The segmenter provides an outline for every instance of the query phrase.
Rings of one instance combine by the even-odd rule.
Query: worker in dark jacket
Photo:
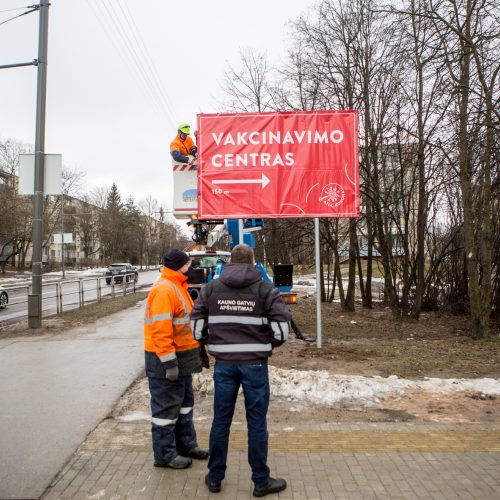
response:
[[[193,334],[197,340],[207,344],[209,353],[215,357],[214,380],[215,391],[214,406],[214,416],[210,436],[210,447],[209,471],[204,481],[212,493],[220,491],[226,468],[229,433],[239,388],[243,386],[248,432],[248,458],[252,471],[252,480],[255,484],[253,495],[258,497],[285,490],[286,480],[271,478],[267,460],[268,447],[267,414],[269,403],[269,382],[267,361],[274,348],[284,343],[288,336],[288,323],[291,319],[291,315],[282,301],[278,290],[270,283],[263,281],[261,273],[256,269],[253,250],[247,245],[241,243],[232,250],[229,264],[224,267],[219,279],[211,281],[201,291],[191,313]]]
[[[173,248],[164,257],[162,274],[154,283],[147,297],[144,318],[145,364],[151,397],[152,425],[152,436],[155,466],[182,469],[189,467],[192,463],[191,459],[208,459],[208,451],[198,447],[193,420],[194,397],[192,383],[192,373],[201,372],[200,348],[199,343],[193,339],[189,317],[192,306],[192,300],[187,290],[190,261],[188,254]]]

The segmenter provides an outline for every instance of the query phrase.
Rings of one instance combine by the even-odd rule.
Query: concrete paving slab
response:
[[[289,423],[269,425],[270,439],[269,466],[274,477],[284,477],[289,484],[286,490],[269,498],[310,500],[355,499],[454,499],[469,498],[489,500],[497,499],[500,488],[500,424],[415,424],[411,423],[321,424],[321,430],[306,422],[293,425]],[[154,468],[151,447],[150,425],[147,421],[128,422],[107,418],[92,432],[45,493],[42,500],[73,498],[120,500],[126,498],[175,500],[180,499],[252,499],[251,473],[247,460],[247,437],[245,424],[232,424],[227,474],[221,493],[211,495],[203,482],[207,471],[205,461],[195,461],[192,468],[181,471]],[[198,439],[201,446],[208,446],[209,424],[197,424]]]
[[[80,326],[68,332],[28,337],[24,336],[18,340],[8,339],[0,343],[0,499],[22,498],[39,498],[57,473],[70,458],[88,434],[101,420],[107,416],[118,399],[143,370],[142,303],[133,308],[104,318],[93,324]]]

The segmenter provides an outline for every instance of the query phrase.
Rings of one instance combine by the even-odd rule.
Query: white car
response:
[[[9,299],[7,291],[2,287],[0,285],[0,309],[5,308],[7,307]]]

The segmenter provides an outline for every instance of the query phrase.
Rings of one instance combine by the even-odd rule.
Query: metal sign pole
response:
[[[239,220],[238,218],[238,240],[239,238],[238,244],[243,244],[244,242],[243,222],[243,219],[240,218]]]
[[[41,328],[42,290],[42,259],[43,225],[44,176],[45,117],[46,97],[48,30],[49,0],[40,0],[39,34],[39,49],[37,75],[37,99],[36,122],[35,155],[35,169],[34,192],[33,200],[34,204],[33,231],[32,278],[32,292],[28,299],[28,324],[30,328]]]
[[[322,348],[322,338],[321,305],[321,274],[322,272],[320,258],[320,237],[319,222],[319,218],[314,218],[315,238],[315,250],[316,272],[316,299],[317,329],[317,341],[316,339],[317,348]]]

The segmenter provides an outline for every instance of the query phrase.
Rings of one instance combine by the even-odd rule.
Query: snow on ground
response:
[[[385,377],[375,376],[370,377],[336,374],[326,371],[312,371],[289,370],[269,366],[271,396],[287,403],[289,412],[301,412],[308,408],[326,408],[333,407],[357,410],[363,408],[382,409],[391,400],[405,402],[410,401],[419,402],[441,395],[455,396],[476,395],[481,397],[473,399],[489,399],[500,395],[500,379],[483,378],[479,379],[449,379],[427,378],[419,380],[402,379],[396,376]],[[120,403],[116,419],[129,422],[151,419],[148,408],[149,399],[148,381],[144,378],[124,395]],[[195,391],[202,395],[213,394],[213,369],[193,376],[193,384]],[[452,421],[460,421],[455,414]],[[204,420],[207,416],[197,417]]]
[[[402,397],[411,390],[420,390],[436,394],[441,394],[457,392],[471,392],[494,396],[500,396],[500,379],[483,378],[479,379],[449,379],[427,378],[420,380],[402,379],[396,376],[384,377],[376,376],[370,377],[333,374],[327,371],[310,371],[288,370],[269,366],[271,392],[273,396],[286,398],[291,401],[306,403],[312,406],[328,406],[332,405],[353,406],[369,406],[376,407],[384,397],[391,396]],[[213,392],[213,382],[211,373],[204,372],[194,377],[194,388],[203,393]]]

